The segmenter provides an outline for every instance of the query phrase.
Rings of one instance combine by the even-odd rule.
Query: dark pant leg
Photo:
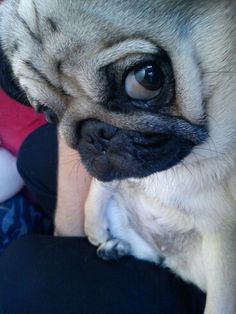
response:
[[[35,131],[28,136],[22,145],[18,157],[17,167],[19,172],[23,178],[28,189],[33,196],[45,212],[48,217],[51,218],[56,205],[57,166],[58,158],[57,129],[55,125],[50,124],[46,124]]]
[[[204,295],[195,288],[184,283],[175,276],[155,265],[129,258],[125,258],[116,262],[105,262],[96,256],[95,248],[84,239],[70,238],[56,238],[44,236],[28,236],[17,241],[7,249],[5,253],[0,259],[0,314],[159,314],[203,314]]]

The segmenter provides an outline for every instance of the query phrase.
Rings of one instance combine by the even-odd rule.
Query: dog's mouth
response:
[[[90,174],[94,177],[102,181],[111,181],[115,179],[119,180],[129,178],[140,178],[148,176],[154,173],[166,170],[174,166],[180,162],[192,151],[193,147],[204,141],[207,136],[207,131],[199,126],[192,126],[192,135],[189,133],[190,125],[185,133],[182,126],[177,133],[168,125],[166,129],[163,127],[161,132],[142,132],[122,129],[94,119],[81,121],[77,127],[77,135],[78,141],[77,145],[82,161]]]

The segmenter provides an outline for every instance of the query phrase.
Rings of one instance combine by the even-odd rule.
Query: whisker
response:
[[[229,71],[224,70],[220,71],[205,71],[206,74],[236,74],[236,71]]]
[[[227,157],[227,154],[226,154],[222,152],[216,151],[218,150],[214,149],[216,150],[212,149],[208,148],[210,149],[199,147],[197,147],[197,151],[204,151],[214,153],[217,155]]]
[[[193,176],[193,174],[189,168],[187,167],[186,162],[184,162],[183,160],[180,162],[183,167]]]

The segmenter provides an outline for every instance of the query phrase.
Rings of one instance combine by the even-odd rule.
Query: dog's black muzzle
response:
[[[167,170],[177,164],[191,152],[192,148],[197,144],[192,141],[177,135],[165,133],[141,133],[136,131],[124,130],[94,119],[89,119],[79,123],[77,129],[78,147],[82,161],[91,175],[102,181],[110,181],[114,179],[139,178],[145,177],[159,171]]]

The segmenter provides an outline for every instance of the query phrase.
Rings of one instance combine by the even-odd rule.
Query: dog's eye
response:
[[[128,95],[129,96],[134,99],[141,100],[147,100],[156,97],[160,92],[163,85],[163,74],[160,68],[155,64],[147,65],[135,69],[129,72],[125,80],[125,90]]]
[[[35,108],[38,113],[43,113],[46,119],[49,123],[53,123],[54,124],[58,123],[58,118],[54,111],[46,105],[38,104],[37,104]]]
[[[46,119],[49,123],[57,124],[58,122],[58,118],[54,111],[50,108],[46,106],[44,106],[43,113]]]

